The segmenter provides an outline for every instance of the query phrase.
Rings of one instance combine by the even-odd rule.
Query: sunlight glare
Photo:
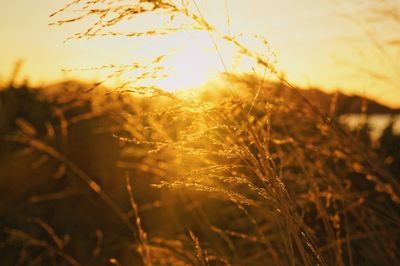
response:
[[[166,57],[161,64],[166,68],[166,74],[169,76],[156,80],[155,81],[157,86],[169,91],[196,88],[205,84],[208,80],[217,75],[219,71],[216,67],[220,65],[209,36],[203,32],[180,32],[171,36],[169,41],[175,43],[175,47],[170,50],[171,54]]]

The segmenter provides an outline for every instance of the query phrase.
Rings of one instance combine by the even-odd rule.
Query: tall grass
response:
[[[283,265],[395,265],[399,263],[398,244],[400,190],[398,180],[386,168],[381,158],[337,123],[332,113],[325,114],[299,93],[275,68],[266,58],[246,47],[233,36],[223,34],[206,21],[195,1],[178,2],[165,0],[126,1],[98,0],[88,2],[75,0],[51,16],[59,16],[70,10],[79,13],[76,17],[57,20],[56,24],[76,22],[91,16],[96,17],[94,24],[86,30],[73,36],[77,38],[125,34],[129,37],[167,33],[183,29],[170,27],[135,33],[112,32],[112,26],[144,14],[165,14],[173,19],[184,18],[193,29],[208,32],[218,54],[218,37],[236,46],[242,55],[250,57],[268,72],[276,76],[277,83],[263,81],[257,76],[226,73],[228,85],[212,95],[207,89],[197,97],[183,96],[154,87],[134,86],[130,83],[113,93],[96,84],[97,89],[89,93],[76,90],[43,95],[58,111],[42,132],[26,120],[18,120],[19,131],[8,139],[30,149],[43,165],[48,161],[58,166],[55,172],[60,176],[81,182],[72,184],[76,187],[85,187],[91,199],[101,206],[106,222],[99,222],[104,218],[81,212],[64,213],[103,231],[97,231],[93,252],[81,253],[90,249],[90,243],[68,248],[68,241],[64,241],[51,226],[52,221],[64,231],[64,225],[50,217],[46,222],[35,220],[35,224],[45,229],[48,240],[40,240],[19,229],[6,229],[10,238],[22,241],[19,257],[22,264],[37,259],[39,263],[97,265],[109,263],[116,265]],[[100,127],[114,141],[112,147],[119,155],[112,159],[116,170],[108,172],[113,175],[99,178],[91,175],[89,166],[73,157],[80,153],[76,126],[94,121],[94,128]],[[108,153],[107,148],[98,144],[98,149]],[[57,199],[50,197],[50,204],[54,204]]]

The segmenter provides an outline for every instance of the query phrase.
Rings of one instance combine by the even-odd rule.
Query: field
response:
[[[256,65],[275,78],[267,80],[255,72],[251,74],[223,73],[224,85],[212,84],[190,93],[168,91],[158,87],[128,82],[116,87],[101,81],[95,84],[78,81],[67,81],[43,88],[14,83],[14,76],[0,91],[0,265],[398,265],[400,261],[400,183],[400,137],[393,133],[393,125],[389,125],[378,139],[370,139],[367,125],[356,131],[339,122],[340,116],[351,108],[342,106],[342,99],[331,95],[321,102],[293,85],[275,69],[268,59],[248,48],[234,37],[221,35],[222,39],[238,49],[242,56],[252,58]],[[144,1],[140,9],[112,9],[112,1],[90,1],[80,8],[96,14],[101,21],[73,38],[91,38],[93,34],[105,34],[109,26],[116,24],[125,16],[162,11],[191,20],[194,26],[207,33],[215,31],[205,19],[185,6],[172,5],[170,1]],[[156,65],[164,59],[157,56],[150,65],[117,66],[111,65],[99,67],[95,71],[112,70],[107,79],[123,76],[133,70],[141,70],[136,78],[140,81],[157,80],[160,68]],[[74,23],[85,17],[58,20],[56,24]],[[366,99],[359,105],[360,113],[368,114]],[[166,33],[155,30],[136,35],[162,35]],[[114,12],[122,16],[107,21],[107,14]],[[97,5],[110,5],[110,9],[101,9]],[[79,5],[82,1],[73,1],[71,5]],[[66,11],[62,8],[54,17]]]

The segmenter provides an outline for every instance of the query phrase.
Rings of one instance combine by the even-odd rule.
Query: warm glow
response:
[[[161,78],[152,80],[150,83],[166,90],[171,91],[198,88],[204,85],[214,79],[218,79],[218,76],[223,73],[252,72],[258,68],[254,59],[241,55],[237,50],[234,45],[216,36],[212,33],[196,31],[183,31],[167,36],[162,36],[156,41],[146,43],[146,49],[150,52],[147,54],[153,54],[158,50],[160,55],[164,54],[168,55],[159,64],[166,69],[163,72],[166,76]],[[246,38],[247,45],[255,49],[257,41],[251,38]]]
[[[176,46],[170,49],[170,54],[161,62],[161,66],[165,67],[165,73],[167,76],[157,80],[153,80],[154,84],[169,91],[187,89],[199,87],[205,84],[209,79],[218,74],[220,70],[219,65],[218,58],[214,49],[209,35],[201,32],[180,32],[164,38],[160,38],[160,41],[156,44],[162,47],[167,46],[172,43]]]
[[[113,266],[246,265],[338,265],[400,265],[400,0],[39,0],[0,0],[0,187],[0,265],[109,265]]]

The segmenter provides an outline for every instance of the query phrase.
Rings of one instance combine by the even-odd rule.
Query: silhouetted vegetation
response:
[[[353,111],[352,103],[360,104],[361,112],[366,114],[365,99],[358,98],[345,105],[338,94],[329,97],[319,92],[301,91],[280,75],[268,58],[247,48],[236,36],[226,35],[205,20],[195,1],[144,0],[132,5],[129,1],[97,0],[88,2],[77,0],[56,12],[51,17],[63,16],[70,9],[75,17],[56,19],[55,24],[64,24],[94,18],[94,24],[71,38],[92,38],[98,36],[117,36],[137,37],[163,35],[182,30],[198,30],[208,32],[218,51],[218,44],[214,38],[220,38],[237,48],[241,56],[249,57],[277,81],[271,82],[257,76],[224,73],[227,85],[209,86],[194,96],[170,92],[157,87],[138,84],[140,80],[157,79],[158,64],[164,55],[155,58],[148,67],[136,63],[126,66],[107,65],[95,69],[112,69],[111,78],[133,70],[143,70],[136,80],[130,80],[117,88],[107,88],[102,81],[95,84],[67,82],[40,89],[18,87],[13,83],[0,91],[0,193],[2,199],[0,209],[0,255],[3,265],[397,265],[399,261],[400,185],[397,175],[399,171],[399,137],[393,134],[391,125],[383,132],[378,145],[372,144],[367,123],[361,130],[353,132],[345,125],[339,124],[339,115]],[[172,23],[178,18],[188,22],[177,28],[166,25],[143,32],[122,33],[114,31],[113,26],[140,15],[161,15],[169,18]],[[385,106],[369,101],[379,110],[388,110]],[[258,38],[264,46],[269,46],[264,39]],[[311,93],[320,95],[314,99]]]
[[[250,110],[242,100],[213,98],[205,90],[202,103],[183,101],[163,95],[150,99],[118,94],[86,93],[87,84],[64,83],[47,90],[8,88],[1,91],[2,114],[1,179],[3,244],[0,252],[5,266],[18,263],[103,265],[115,260],[122,264],[138,263],[142,255],[138,245],[147,245],[151,262],[156,265],[199,264],[196,245],[200,246],[206,263],[247,265],[282,264],[311,259],[310,263],[318,259],[328,264],[339,259],[337,249],[342,250],[343,260],[351,259],[355,264],[374,265],[396,261],[398,208],[394,182],[380,179],[398,173],[398,138],[387,128],[381,138],[382,163],[370,148],[353,138],[350,145],[327,129],[324,121],[317,122],[315,114],[303,109],[289,88],[271,84],[266,87],[247,122],[241,119],[240,110]],[[313,251],[306,247],[288,257],[283,233],[290,217],[282,215],[293,215],[298,224],[289,226],[303,228],[312,242],[318,255],[313,259]],[[267,138],[272,173],[262,173],[255,163],[262,158],[252,136],[241,130],[250,130],[260,139]],[[132,188],[139,211],[130,211],[125,178],[128,171],[132,183]],[[211,119],[205,128],[194,130],[203,119]],[[261,179],[265,175],[281,175],[283,179]],[[274,196],[278,189],[286,189],[288,195]],[[370,250],[380,250],[384,246],[387,252],[378,256]],[[289,214],[281,214],[285,206],[292,208]],[[131,219],[140,217],[140,227]],[[374,245],[364,239],[376,239]],[[211,106],[213,101],[221,102],[218,106]]]

